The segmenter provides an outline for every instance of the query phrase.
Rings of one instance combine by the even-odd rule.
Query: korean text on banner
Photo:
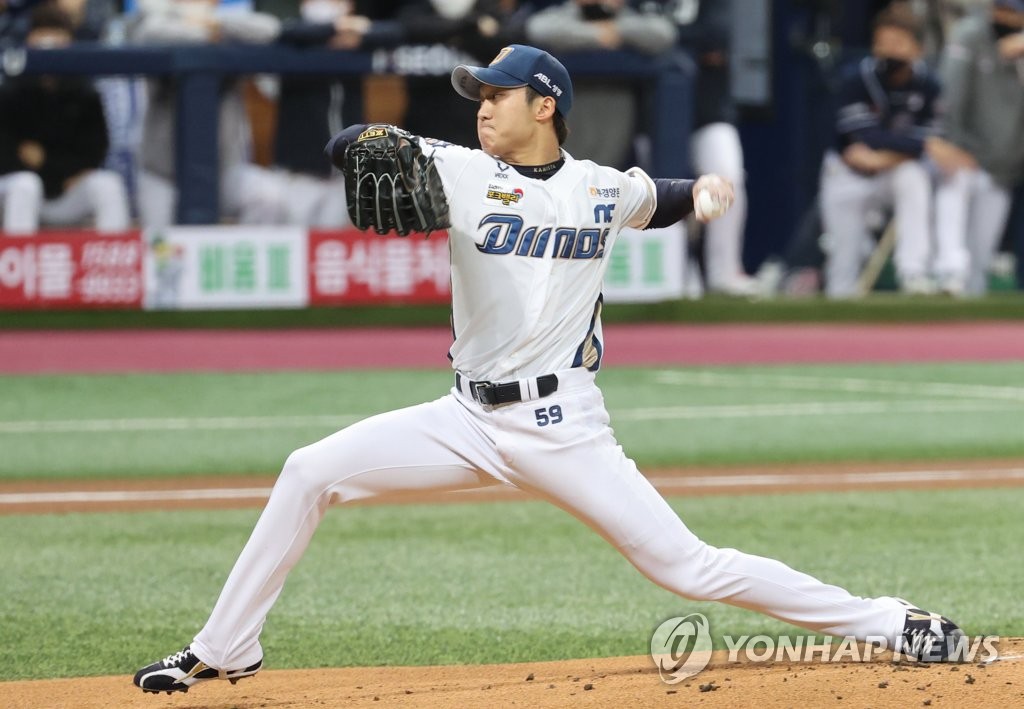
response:
[[[30,237],[15,237],[0,235],[0,309],[38,309],[139,308],[142,301],[142,244],[138,232],[110,235],[102,235],[87,231],[59,232],[42,232]]]
[[[393,302],[446,303],[450,300],[450,270],[447,234],[434,232],[428,240],[419,235],[409,237],[385,236],[350,229],[341,231],[311,231],[309,246],[309,288],[311,305],[324,305],[379,303]]]

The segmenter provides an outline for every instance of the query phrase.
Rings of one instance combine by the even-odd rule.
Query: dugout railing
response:
[[[177,218],[180,224],[207,224],[219,221],[217,148],[219,87],[224,77],[254,74],[357,76],[393,73],[374,53],[315,49],[299,49],[281,46],[110,46],[81,43],[64,49],[34,50],[7,48],[0,56],[0,69],[6,77],[24,74],[53,74],[155,76],[171,76],[178,84],[178,119],[176,125],[176,178],[179,197]],[[626,51],[594,52],[589,51],[559,55],[574,78],[605,77],[645,85],[650,100],[644,128],[652,143],[650,171],[654,176],[671,177],[689,174],[689,136],[692,125],[694,67],[685,54],[671,54],[656,58]]]

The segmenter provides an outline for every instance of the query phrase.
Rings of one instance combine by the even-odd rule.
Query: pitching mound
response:
[[[805,664],[728,664],[723,653],[716,653],[710,667],[695,677],[672,686],[664,684],[647,656],[501,665],[265,671],[234,686],[224,682],[206,683],[183,695],[142,695],[126,676],[0,683],[0,705],[8,707],[142,708],[237,709],[288,707],[554,707],[699,706],[705,707],[880,706],[907,707],[1024,706],[1024,638],[1006,638],[999,643],[1000,660],[984,664],[938,665],[896,664],[883,660],[867,663]]]

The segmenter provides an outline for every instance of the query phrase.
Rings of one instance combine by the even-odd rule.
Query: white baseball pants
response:
[[[558,373],[559,389],[547,398],[493,408],[481,406],[466,394],[455,390],[436,401],[375,416],[290,454],[260,518],[226,582],[209,620],[191,645],[195,655],[206,664],[223,670],[247,666],[263,657],[259,637],[267,615],[281,591],[289,570],[297,563],[330,504],[403,493],[467,489],[499,484],[511,485],[557,505],[593,528],[654,582],[688,599],[719,601],[755,610],[820,633],[885,637],[894,644],[904,625],[905,609],[894,598],[861,598],[794,570],[777,561],[704,544],[686,526],[624,453],[613,436],[602,395],[589,371],[578,369]]]
[[[932,192],[931,175],[922,162],[910,159],[887,171],[871,176],[862,175],[851,169],[837,153],[829,152],[824,159],[820,189],[820,199],[823,224],[829,240],[826,252],[826,293],[831,298],[847,298],[859,295],[857,288],[858,279],[866,257],[870,252],[871,236],[867,217],[872,210],[891,205],[895,211],[897,237],[894,260],[898,276],[902,282],[925,276],[929,273]]]
[[[717,174],[731,181],[734,187],[734,201],[732,207],[721,217],[704,226],[706,236],[705,243],[705,258],[707,284],[708,290],[729,292],[737,279],[745,275],[742,260],[743,243],[747,214],[747,202],[743,153],[738,130],[730,123],[714,123],[703,127],[694,132],[691,138],[692,161],[697,174]]]
[[[347,210],[344,180],[340,175],[327,179],[283,171],[279,173],[284,180],[287,197],[285,206],[286,214],[286,223],[318,228],[341,228],[351,224]]]
[[[2,229],[5,233],[13,235],[26,235],[38,232],[40,207],[43,199],[43,185],[39,175],[28,171],[22,171],[0,175],[0,209],[3,215]]]
[[[990,173],[980,170],[962,170],[941,180],[936,191],[936,238],[941,250],[936,263],[937,274],[966,278],[966,294],[981,295],[986,292],[988,272],[1001,240],[1010,211],[1012,198],[1009,190],[995,182]],[[943,246],[948,257],[943,258]]]
[[[289,196],[286,175],[253,164],[239,164],[231,167],[221,176],[219,190],[221,213],[235,218],[242,224],[283,224],[287,222]],[[173,181],[149,171],[142,171],[139,176],[138,193],[140,220],[145,228],[162,228],[176,223],[177,191]]]
[[[40,216],[42,223],[50,225],[74,225],[82,222],[91,216],[94,220],[96,230],[102,232],[113,232],[126,231],[130,226],[129,204],[126,189],[122,178],[118,173],[108,170],[97,169],[89,171],[77,180],[73,185],[57,198],[44,200],[41,207]]]
[[[42,180],[33,172],[17,172],[0,177],[0,194],[4,215],[4,231],[19,234],[30,234],[38,231],[40,223],[59,226],[78,225],[91,218],[98,232],[124,232],[131,226],[127,194],[122,178],[117,173],[106,170],[92,170],[83,175],[61,195],[52,199],[44,199]]]

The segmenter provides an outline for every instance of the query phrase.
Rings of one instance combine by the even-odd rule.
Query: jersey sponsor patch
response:
[[[524,193],[522,189],[518,187],[511,189],[503,185],[497,185],[489,182],[484,202],[487,204],[499,204],[506,207],[511,206],[520,207],[519,203],[524,197]]]
[[[617,187],[608,187],[588,186],[588,194],[591,199],[616,199],[620,198],[621,188]]]

